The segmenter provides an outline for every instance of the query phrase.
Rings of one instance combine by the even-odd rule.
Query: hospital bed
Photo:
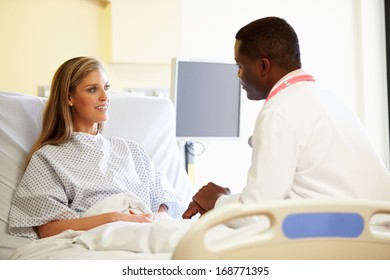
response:
[[[16,93],[0,92],[0,259],[180,259],[287,259],[292,258],[315,259],[328,258],[332,259],[353,257],[378,259],[383,258],[390,259],[390,241],[388,235],[376,231],[390,231],[390,222],[386,216],[378,228],[368,227],[373,215],[390,213],[390,204],[359,201],[310,201],[266,203],[260,206],[240,205],[231,205],[211,211],[199,219],[189,220],[167,220],[150,224],[123,223],[119,222],[104,225],[88,231],[66,231],[53,237],[33,241],[26,238],[11,236],[8,232],[8,217],[13,195],[23,173],[25,156],[39,133],[41,124],[40,120],[45,99],[39,97]],[[172,185],[188,204],[195,191],[184,169],[175,135],[174,107],[169,100],[155,97],[135,97],[128,93],[117,93],[111,95],[109,118],[102,133],[108,136],[113,135],[133,140],[141,144],[147,151],[159,172],[165,175]],[[316,215],[315,222],[320,216],[324,219],[321,224],[323,231],[315,231],[308,235],[310,229],[303,222],[306,213]],[[253,221],[237,229],[225,225],[227,221],[237,218],[241,219],[249,215]],[[354,230],[349,231],[349,225],[342,234],[336,230],[342,224],[351,225]],[[339,217],[348,217],[353,221],[348,224]],[[318,228],[312,219],[308,224]],[[289,225],[285,227],[285,220],[290,220]],[[326,216],[331,222],[326,223]],[[363,255],[356,254],[363,251]]]
[[[184,199],[186,204],[194,193],[194,189],[182,163],[180,151],[175,136],[174,106],[168,99],[153,97],[137,97],[127,93],[112,93],[109,114],[109,119],[105,125],[102,135],[127,138],[141,144],[150,156],[158,171],[162,173],[176,190]],[[13,195],[24,170],[24,161],[27,153],[40,131],[42,110],[45,102],[45,98],[18,93],[0,92],[0,259],[9,258],[16,249],[30,243],[29,239],[12,236],[8,234],[8,216]],[[115,252],[93,252],[80,247],[75,249],[70,248],[62,255],[58,253],[54,255],[47,251],[47,255],[36,255],[37,258],[118,258],[148,258],[150,254],[139,254],[121,251]],[[152,258],[166,258],[170,255],[165,253],[155,254]]]

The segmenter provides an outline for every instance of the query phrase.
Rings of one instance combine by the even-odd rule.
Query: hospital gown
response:
[[[139,197],[153,212],[157,212],[160,205],[164,204],[168,207],[170,215],[176,218],[180,216],[184,209],[181,198],[176,194],[173,189],[155,169],[146,152],[137,144],[131,141],[120,138],[111,138],[107,139],[100,134],[92,135],[81,133],[75,133],[69,142],[61,145],[45,145],[34,154],[17,189],[10,213],[10,234],[34,238],[38,237],[33,227],[45,224],[54,220],[80,218],[86,210],[96,203],[110,196],[120,193],[132,193]]]

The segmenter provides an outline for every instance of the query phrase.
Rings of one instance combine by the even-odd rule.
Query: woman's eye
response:
[[[97,88],[95,87],[91,87],[93,88],[89,88],[88,91],[91,93],[95,93],[97,90]]]
[[[104,89],[106,90],[106,91],[110,89],[110,85],[105,85]]]

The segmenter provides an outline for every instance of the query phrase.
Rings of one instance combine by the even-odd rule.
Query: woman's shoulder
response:
[[[37,150],[36,150],[34,154],[46,154],[51,152],[56,151],[63,149],[64,144],[45,144]]]
[[[33,156],[39,155],[40,156],[46,157],[50,157],[50,155],[54,155],[66,153],[70,152],[74,152],[75,147],[77,147],[77,141],[75,142],[73,136],[72,138],[65,142],[61,143],[47,143],[42,146],[34,152]]]

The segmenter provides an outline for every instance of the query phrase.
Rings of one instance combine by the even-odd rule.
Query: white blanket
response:
[[[181,220],[168,218],[149,223],[117,222],[105,224],[87,231],[81,231],[67,230],[60,234],[47,238],[36,240],[25,246],[20,248],[12,255],[10,259],[169,259],[181,238],[197,220]],[[85,216],[94,215],[114,211],[125,212],[131,209],[137,212],[150,212],[143,202],[133,195],[114,195],[94,205],[86,212]],[[218,225],[209,230],[205,242],[214,245],[222,244],[247,237],[260,232],[264,230],[264,226],[255,223],[239,229],[233,229],[223,225]]]
[[[83,249],[97,251],[126,251],[134,253],[159,254],[171,254],[180,239],[194,221],[190,220],[181,220],[169,218],[149,223],[118,222],[105,224],[87,231],[81,231],[67,230],[60,234],[51,237],[33,241],[28,245],[18,249],[11,257],[11,259],[30,259],[53,258],[62,258],[59,252],[64,249],[67,258],[70,249],[74,250],[78,252]],[[84,216],[88,216],[115,211],[121,212],[125,212],[131,209],[137,212],[141,212],[146,213],[150,211],[146,205],[134,195],[123,195],[122,194],[112,196],[96,204],[86,211]]]

